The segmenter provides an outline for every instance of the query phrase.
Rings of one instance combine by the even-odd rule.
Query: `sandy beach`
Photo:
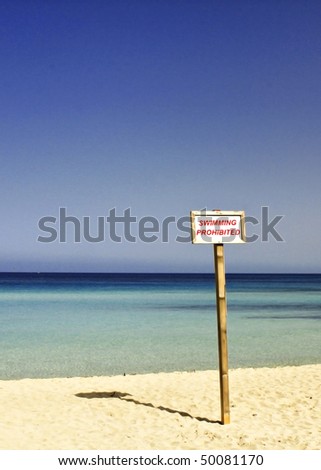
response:
[[[290,450],[321,449],[321,364],[295,367],[248,369],[237,369],[230,372],[231,425],[220,425],[219,381],[217,371],[182,372],[106,377],[39,379],[26,379],[14,381],[0,381],[1,404],[0,449],[27,450],[32,449],[81,450],[94,449],[101,450],[122,449],[155,450],[174,449],[257,449],[268,450],[285,449]]]

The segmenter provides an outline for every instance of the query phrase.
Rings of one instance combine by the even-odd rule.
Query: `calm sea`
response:
[[[211,274],[12,274],[1,273],[0,278],[0,379],[5,379],[126,374],[184,370],[218,369],[216,318],[214,280]],[[321,275],[229,274],[227,280],[229,368],[309,364],[321,362]]]

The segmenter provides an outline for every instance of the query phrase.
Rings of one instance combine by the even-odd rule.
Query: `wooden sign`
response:
[[[221,417],[222,424],[230,424],[230,412],[229,389],[228,366],[227,327],[227,312],[225,272],[224,251],[224,243],[245,243],[245,216],[244,211],[225,211],[215,210],[213,211],[190,211],[191,220],[192,240],[193,244],[213,244],[214,248],[215,279],[216,285],[216,297],[218,340],[219,363],[220,385]]]
[[[225,243],[245,243],[245,216],[244,211],[223,211],[215,210],[213,211],[191,211],[190,215],[191,219],[192,241],[194,244],[198,244],[202,243],[206,244]]]

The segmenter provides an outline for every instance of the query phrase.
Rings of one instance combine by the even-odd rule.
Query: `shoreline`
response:
[[[0,378],[0,384],[6,382],[17,382],[25,380],[36,380],[34,381],[49,380],[74,379],[108,378],[118,377],[145,376],[167,374],[176,374],[180,373],[185,374],[200,372],[200,373],[209,372],[213,372],[219,374],[219,368],[215,369],[191,369],[173,370],[165,371],[167,370],[152,371],[128,372],[109,374],[77,375],[64,375],[36,377],[30,376],[26,376],[15,378]],[[294,368],[314,366],[321,366],[321,362],[308,362],[310,363],[296,364],[275,364],[246,366],[232,367],[229,368],[229,373],[241,370],[272,369],[270,370],[289,368]]]
[[[231,424],[222,426],[220,420],[219,374],[217,370],[208,371],[156,373],[109,376],[5,380],[0,380],[1,401],[0,410],[2,416],[0,446],[2,450],[163,450],[252,449],[256,450],[319,450],[321,446],[321,363],[312,365],[234,369],[229,371],[230,389]]]
[[[162,371],[164,370],[156,371],[135,372],[107,374],[80,375],[52,376],[36,377],[28,376],[16,378],[0,378],[0,383],[13,382],[18,382],[26,380],[38,381],[47,380],[60,380],[81,379],[79,380],[88,379],[95,379],[93,378],[101,379],[106,378],[104,379],[119,377],[133,377],[138,376],[142,377],[165,374],[167,375],[176,374],[183,374],[204,373],[206,372],[219,374],[219,368],[215,369],[194,369],[178,370]],[[312,362],[310,363],[303,364],[269,365],[249,366],[229,368],[229,374],[237,371],[262,369],[273,370],[278,369],[295,368],[321,366],[321,362]]]
[[[68,375],[66,376],[60,375],[49,377],[34,377],[6,378],[0,378],[0,384],[6,382],[18,382],[24,380],[32,380],[39,381],[44,380],[85,379],[100,379],[105,378],[105,379],[117,377],[143,377],[153,375],[160,375],[164,374],[168,375],[175,374],[189,374],[202,373],[206,372],[219,374],[219,368],[215,369],[200,369],[172,370],[168,371],[164,370],[157,371],[135,372],[128,372],[112,374],[75,375]],[[321,366],[321,361],[319,362],[312,362],[304,364],[283,364],[267,365],[236,367],[229,368],[229,373],[234,373],[237,371],[263,369],[273,370],[278,369],[296,368],[305,367]]]

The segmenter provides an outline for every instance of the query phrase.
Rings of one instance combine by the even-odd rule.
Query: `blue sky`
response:
[[[0,154],[1,222],[0,243],[1,271],[211,272],[213,268],[212,247],[180,243],[175,240],[179,230],[171,223],[168,243],[159,238],[152,243],[122,241],[117,243],[110,240],[106,222],[105,239],[101,243],[74,242],[71,223],[66,242],[40,243],[38,221],[45,216],[59,217],[59,207],[66,207],[67,214],[78,218],[89,217],[94,235],[98,217],[106,217],[114,207],[118,216],[128,208],[137,220],[149,215],[161,221],[170,216],[179,219],[198,209],[242,210],[259,221],[257,226],[248,225],[248,233],[261,235],[256,243],[226,247],[226,269],[231,272],[320,272],[321,132],[321,1],[239,1],[141,0],[123,1],[76,0],[4,1],[0,5],[0,46],[1,68],[0,106],[1,124]],[[262,241],[262,207],[268,207],[270,219],[278,215],[284,216],[276,227],[284,241]],[[137,235],[137,224],[132,224],[132,233]]]

